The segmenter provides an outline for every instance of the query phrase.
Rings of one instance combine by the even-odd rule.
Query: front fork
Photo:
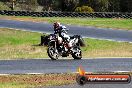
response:
[[[58,59],[59,55],[58,54],[57,45],[56,47],[56,43],[55,41],[55,46],[54,46],[56,58]]]

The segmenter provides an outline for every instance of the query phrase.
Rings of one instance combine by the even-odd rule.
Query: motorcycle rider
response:
[[[59,23],[60,22],[55,22],[53,25],[55,33],[54,31],[54,34],[59,34],[59,38],[60,36],[62,38],[64,42],[68,44],[68,47],[66,48],[70,48],[70,42],[69,44],[70,40],[70,36],[66,34],[68,33],[65,31],[69,30],[64,26]],[[66,49],[66,51],[67,51],[67,50]]]

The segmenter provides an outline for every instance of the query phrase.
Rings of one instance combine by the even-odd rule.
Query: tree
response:
[[[100,10],[99,11],[103,12],[108,11],[109,7],[109,0],[99,0],[99,6]]]
[[[109,4],[109,0],[88,0],[88,5],[92,7],[95,11],[100,12],[104,12],[108,11],[110,3]]]
[[[132,1],[130,0],[120,0],[120,6],[121,12],[132,12]]]
[[[75,9],[79,2],[78,0],[65,0],[61,1],[61,6],[62,4],[61,9],[63,11],[70,11],[70,12],[75,10]]]
[[[37,1],[39,5],[43,6],[43,10],[45,11],[49,11],[52,10],[53,6],[53,1],[55,0],[37,0]]]
[[[35,11],[37,7],[37,4],[38,6],[37,0],[27,0],[28,10],[33,11]]]
[[[87,12],[91,13],[95,11],[90,7],[88,6],[80,6],[82,7],[77,7],[75,10],[75,12]]]
[[[35,11],[38,5],[37,0],[17,0],[18,4],[19,2],[19,8],[20,6],[21,10],[34,11]]]
[[[110,0],[109,3],[109,12],[120,12],[120,0]]]
[[[128,12],[132,12],[132,0],[126,0],[128,8]]]
[[[109,4],[109,0],[79,0],[79,6],[87,5],[94,9],[96,12],[103,12],[108,11],[110,3]]]
[[[2,2],[9,2],[11,0],[0,0]]]
[[[79,6],[85,5],[88,4],[89,0],[79,0]]]

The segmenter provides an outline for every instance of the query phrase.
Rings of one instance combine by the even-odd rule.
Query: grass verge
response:
[[[48,74],[32,75],[0,75],[0,88],[37,88],[46,87],[53,86],[51,87],[56,86],[67,85],[76,83],[76,78],[77,74],[75,73],[64,73],[62,74]],[[111,73],[114,74],[130,74],[132,77],[132,73],[130,72],[128,73]],[[110,73],[91,73],[94,74],[112,74]]]
[[[40,38],[41,34],[40,33],[30,32],[18,30],[6,29],[1,28],[0,31],[0,58],[3,59],[12,59],[10,58],[14,59],[18,58],[22,59],[25,58],[23,59],[30,58],[43,58],[47,57],[46,52],[46,47],[40,46],[35,46],[40,43]]]
[[[75,78],[76,80],[76,74],[72,74],[72,73],[70,74],[66,73],[64,74],[51,74],[35,75],[1,75],[0,78],[0,88],[33,88],[37,87],[50,86],[55,86],[66,85],[75,83],[76,82]]]
[[[121,29],[128,30],[132,30],[132,19],[128,19],[116,18],[79,18],[63,17],[35,17],[19,16],[0,16],[0,18],[3,18],[15,20],[31,21],[38,22],[47,22],[52,23],[57,21],[62,23],[64,24],[77,25],[88,26],[92,26],[102,28],[106,28]]]
[[[32,32],[17,30],[8,29],[4,28],[0,28],[0,59],[23,59],[40,58],[48,58],[47,51],[47,47],[41,46],[35,46],[40,43],[40,39],[41,33]],[[84,39],[87,47],[82,47],[83,56],[84,58],[89,57],[91,58],[96,57],[132,57],[132,45],[131,43],[123,42],[123,43],[111,41],[103,40],[91,39],[88,38]]]

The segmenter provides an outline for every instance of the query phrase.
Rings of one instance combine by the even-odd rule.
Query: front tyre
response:
[[[59,57],[57,52],[56,52],[54,47],[53,46],[49,46],[47,50],[48,55],[51,59],[52,60],[57,60],[58,58]]]
[[[74,52],[72,53],[72,57],[76,60],[80,60],[82,57],[82,52],[80,48],[78,47],[74,47]]]

